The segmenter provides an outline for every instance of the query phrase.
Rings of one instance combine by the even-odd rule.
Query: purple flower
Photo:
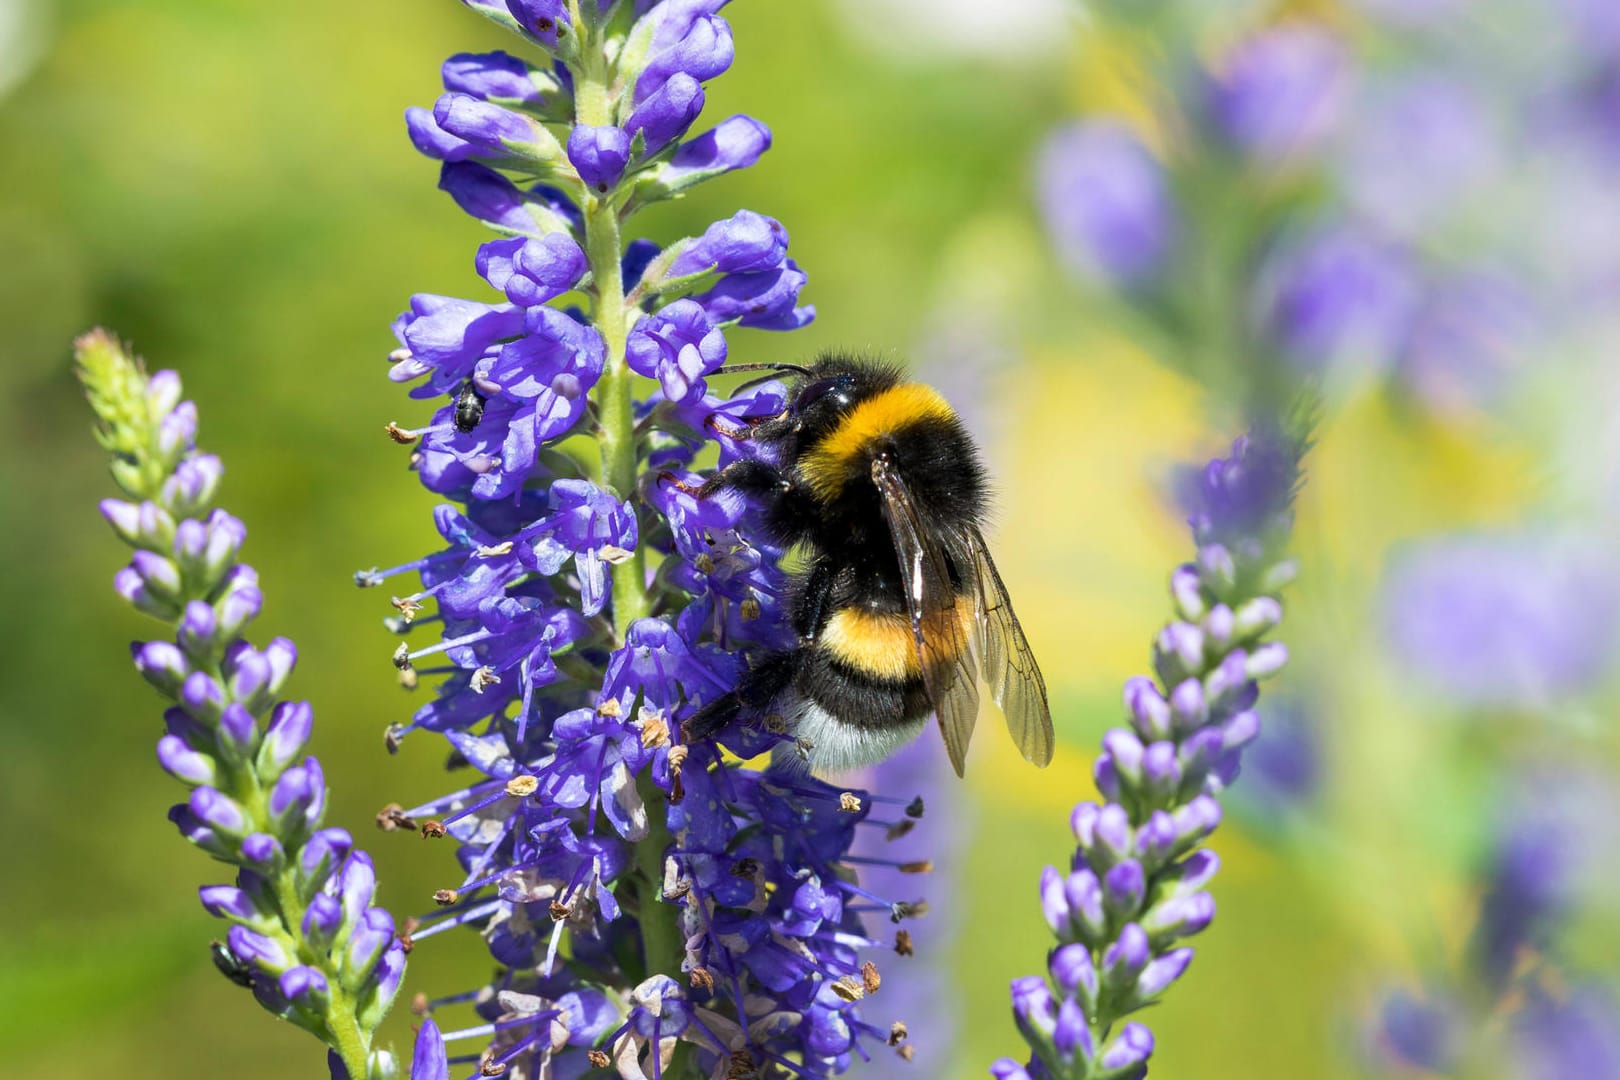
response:
[[[639,106],[662,89],[672,77],[684,75],[700,83],[716,77],[729,68],[734,55],[734,47],[729,24],[712,12],[723,6],[724,0],[667,0],[654,8],[647,18],[655,21],[644,67],[636,81],[633,104]]]
[[[1261,327],[1291,361],[1308,372],[1343,363],[1354,363],[1378,370],[1388,368],[1405,333],[1418,298],[1414,273],[1403,252],[1362,230],[1342,225],[1328,225],[1286,236],[1268,253],[1255,281],[1254,304]]]
[[[359,1077],[381,1068],[387,1051],[371,1051],[373,1035],[398,990],[405,960],[391,914],[373,905],[375,879],[370,860],[341,830],[322,829],[327,788],[318,760],[301,756],[314,722],[308,704],[276,701],[297,654],[284,638],[256,650],[240,635],[260,607],[255,573],[236,560],[247,531],[222,510],[207,511],[212,488],[176,482],[189,468],[219,466],[194,448],[198,417],[173,372],[147,373],[113,337],[97,330],[76,342],[79,373],[100,423],[101,442],[120,457],[113,474],[131,502],[107,501],[102,510],[117,533],[136,549],[118,590],[174,627],[176,644],[160,640],[133,646],[136,668],[173,704],[163,715],[166,732],[158,741],[158,763],[191,793],[168,813],[184,837],[238,871],[233,885],[204,886],[199,897],[208,913],[231,924],[214,952],[215,965],[234,983],[251,988],[263,1005],[330,1044],[334,1070]],[[280,899],[293,894],[308,906],[309,919],[292,919]]]
[[[1557,999],[1544,991],[1536,991],[1514,1023],[1515,1058],[1520,1074],[1528,1080],[1559,1080],[1570,1077],[1607,1077],[1620,1075],[1620,1009],[1609,991],[1599,986],[1582,986]]]
[[[1464,707],[1530,708],[1580,693],[1601,678],[1614,654],[1620,622],[1615,604],[1620,588],[1605,554],[1580,538],[1527,535],[1467,536],[1432,540],[1412,546],[1393,561],[1382,589],[1386,636],[1393,654],[1428,685]]]
[[[633,137],[639,133],[644,140],[643,155],[655,155],[671,142],[684,134],[702,111],[705,101],[705,91],[695,78],[683,72],[676,72],[656,91],[638,104],[624,123],[624,129]]]
[[[1049,956],[1049,980],[1031,977],[1014,982],[1014,1010],[1031,1053],[1029,1075],[1090,1075],[1094,1064],[1108,1075],[1143,1075],[1154,1044],[1149,1029],[1120,1019],[1154,1002],[1185,973],[1194,952],[1180,941],[1206,928],[1214,916],[1214,903],[1205,888],[1220,864],[1213,852],[1197,846],[1221,821],[1219,797],[1236,777],[1241,755],[1258,733],[1258,680],[1278,671],[1287,658],[1283,646],[1261,640],[1281,619],[1275,592],[1292,577],[1293,564],[1281,556],[1304,440],[1264,428],[1235,442],[1231,456],[1211,462],[1187,498],[1199,559],[1173,572],[1170,590],[1177,616],[1154,642],[1155,678],[1137,677],[1126,683],[1124,702],[1130,725],[1107,732],[1093,774],[1105,802],[1078,804],[1070,819],[1078,845],[1066,872],[1048,866],[1039,888],[1042,912],[1060,944]]]
[[[441,170],[439,187],[450,195],[463,211],[503,232],[537,237],[549,232],[569,232],[581,221],[579,211],[558,191],[540,184],[524,192],[499,173],[481,163],[466,161],[447,161]]]
[[[1303,22],[1283,24],[1247,38],[1222,59],[1205,84],[1203,106],[1220,135],[1239,151],[1271,165],[1312,153],[1329,135],[1339,119],[1347,94],[1347,60],[1342,42],[1322,27]]]
[[[703,377],[719,368],[726,359],[726,342],[723,333],[710,322],[702,306],[691,300],[682,299],[674,302],[655,314],[644,316],[630,333],[626,350],[629,366],[641,375],[658,378],[666,400],[685,402],[704,396],[707,390]]]
[[[1506,273],[1475,272],[1432,283],[1414,314],[1399,357],[1398,372],[1406,384],[1434,413],[1456,413],[1499,404],[1530,365],[1533,348],[1544,343],[1540,317],[1522,283]]]
[[[1162,167],[1134,134],[1121,125],[1106,121],[1089,121],[1064,127],[1050,137],[1037,164],[1039,204],[1060,256],[1078,273],[1098,276],[1128,287],[1145,286],[1160,275],[1176,241],[1175,211]]]
[[[526,62],[503,51],[479,54],[459,53],[446,60],[442,68],[442,79],[446,90],[501,104],[540,106],[543,102],[543,90],[553,90],[555,81]]]
[[[814,306],[796,306],[797,299],[808,278],[792,259],[785,259],[780,267],[761,272],[729,274],[708,291],[693,298],[713,323],[722,324],[736,323],[744,327],[774,330],[799,329],[814,320]]]
[[[594,127],[577,123],[571,131],[567,146],[568,157],[586,185],[600,192],[605,192],[618,182],[628,161],[631,140],[624,130],[611,126]]]
[[[1352,130],[1343,180],[1347,197],[1355,209],[1397,236],[1415,236],[1434,229],[1437,221],[1468,202],[1467,195],[1491,183],[1500,166],[1496,135],[1481,97],[1463,80],[1444,72],[1424,72],[1371,92],[1362,107],[1368,116]]]
[[[743,209],[731,218],[711,225],[703,235],[683,248],[670,267],[669,275],[678,278],[711,271],[727,274],[769,271],[782,266],[786,257],[788,236],[780,221]]]

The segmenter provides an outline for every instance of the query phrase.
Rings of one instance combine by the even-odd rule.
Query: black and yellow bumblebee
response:
[[[683,727],[689,741],[708,737],[739,716],[756,722],[780,715],[814,770],[834,771],[877,762],[917,736],[934,713],[952,765],[961,776],[979,705],[979,675],[1002,710],[1014,741],[1026,759],[1044,767],[1053,755],[1053,735],[1045,684],[981,534],[988,502],[986,473],[967,427],[936,389],[905,379],[897,368],[850,355],[828,354],[809,365],[737,365],[724,371],[769,370],[791,373],[786,409],[736,433],[770,452],[732,462],[697,489],[700,498],[731,488],[751,495],[763,509],[764,525],[783,546],[800,545],[807,558],[791,578],[791,619],[799,646],[767,655],[752,667],[735,690],[703,706]]]

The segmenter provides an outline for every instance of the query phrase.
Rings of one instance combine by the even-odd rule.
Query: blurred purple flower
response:
[[[1382,594],[1386,638],[1392,655],[1462,707],[1528,708],[1579,693],[1601,680],[1614,656],[1620,622],[1620,581],[1606,552],[1582,540],[1550,536],[1481,534],[1435,539],[1416,544],[1396,556],[1386,573]]]
[[[1388,368],[1404,335],[1418,298],[1418,284],[1412,267],[1403,251],[1361,229],[1340,222],[1285,235],[1267,254],[1256,275],[1253,300],[1258,321],[1267,335],[1294,364],[1307,371],[1319,371],[1350,362],[1379,371]]]
[[[1162,272],[1176,240],[1175,210],[1163,168],[1137,136],[1122,124],[1100,119],[1071,124],[1050,135],[1037,164],[1038,199],[1047,228],[1060,256],[1074,271],[1128,287],[1148,286]]]
[[[1218,132],[1239,152],[1271,165],[1311,154],[1329,137],[1338,122],[1348,93],[1349,63],[1343,42],[1324,27],[1306,22],[1290,22],[1268,29],[1244,39],[1208,74],[1203,90],[1202,107]]]
[[[1484,99],[1459,77],[1442,71],[1426,71],[1368,91],[1367,100],[1358,103],[1358,117],[1347,149],[1342,182],[1350,205],[1393,235],[1413,237],[1438,231],[1439,224],[1466,202],[1468,193],[1486,189],[1499,178],[1499,139]]]
[[[1531,298],[1516,275],[1477,271],[1431,283],[1415,313],[1399,356],[1397,372],[1414,394],[1435,413],[1445,414],[1494,405],[1501,401],[1531,362],[1532,352],[1541,341],[1539,320]]]
[[[1515,1019],[1513,1034],[1516,1045],[1516,1063],[1523,1080],[1612,1080],[1620,1075],[1620,1010],[1611,991],[1596,985],[1579,986],[1558,996],[1537,990]]]

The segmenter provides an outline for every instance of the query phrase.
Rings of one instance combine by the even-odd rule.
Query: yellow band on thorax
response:
[[[837,498],[863,451],[875,440],[910,425],[929,419],[951,420],[956,415],[943,397],[931,387],[920,383],[903,383],[883,391],[858,403],[830,433],[803,455],[800,461],[800,470],[816,496],[823,499]]]

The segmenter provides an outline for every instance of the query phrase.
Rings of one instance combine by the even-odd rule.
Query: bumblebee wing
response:
[[[981,659],[981,671],[997,705],[1002,709],[1011,736],[1025,758],[1038,766],[1046,766],[1053,756],[1054,736],[1044,680],[1016,616],[1000,576],[990,556],[982,535],[974,528],[968,538],[974,572],[977,605],[975,613],[974,646]]]
[[[879,455],[871,466],[871,477],[880,494],[883,510],[898,556],[910,619],[924,685],[935,711],[949,757],[958,776],[963,775],[966,755],[978,711],[978,694],[970,651],[970,642],[958,605],[958,590],[951,580],[949,565],[933,532],[926,527],[903,481],[885,458]]]

